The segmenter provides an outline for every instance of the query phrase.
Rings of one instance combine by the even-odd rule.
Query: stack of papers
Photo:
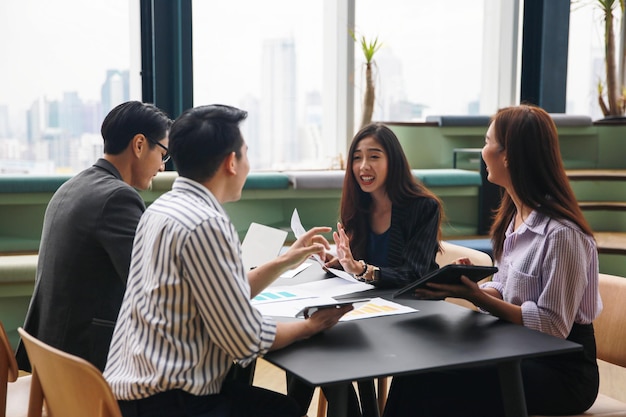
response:
[[[271,286],[252,299],[252,304],[264,315],[280,317],[296,317],[297,313],[304,308],[312,305],[331,304],[337,302],[336,297],[373,289],[372,285],[356,280],[352,275],[341,270],[331,268],[327,270],[336,277],[297,285],[283,286]],[[355,309],[342,317],[340,321],[348,321],[357,319],[407,313],[418,311],[412,308],[380,298],[375,298],[366,302],[362,302],[355,305]],[[291,227],[297,239],[306,232],[301,223],[297,210],[294,210],[291,220]],[[292,278],[312,264],[304,262],[300,267],[286,272],[281,277]],[[313,260],[323,266],[324,262],[317,256],[313,256]],[[277,236],[276,240],[280,240],[281,236]]]

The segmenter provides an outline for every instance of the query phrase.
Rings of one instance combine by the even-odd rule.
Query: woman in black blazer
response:
[[[340,209],[341,219],[333,236],[337,249],[337,256],[325,264],[330,267],[340,267],[362,280],[381,288],[399,288],[418,279],[438,267],[435,261],[440,239],[440,228],[443,212],[440,200],[414,177],[402,148],[395,134],[385,124],[373,123],[361,129],[353,139],[349,151]],[[314,389],[296,378],[288,376],[288,394],[297,399],[305,415]],[[361,415],[355,391],[350,389],[348,417]],[[358,383],[362,395],[373,386],[371,382]],[[328,402],[333,401],[334,390],[324,389]],[[367,416],[371,411],[363,409],[363,415]]]

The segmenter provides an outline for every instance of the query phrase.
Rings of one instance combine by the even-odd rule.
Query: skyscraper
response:
[[[262,153],[265,157],[261,164],[269,168],[279,169],[296,160],[298,156],[298,147],[296,123],[296,110],[297,106],[296,93],[296,60],[294,39],[281,38],[263,41],[262,75],[260,119],[261,141],[262,145],[270,148],[270,152]]]
[[[102,86],[101,91],[102,114],[103,119],[109,111],[117,105],[129,100],[129,70],[124,70],[108,69],[106,75],[106,79]]]

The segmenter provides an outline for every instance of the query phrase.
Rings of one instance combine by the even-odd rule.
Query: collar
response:
[[[206,204],[215,209],[225,216],[228,217],[228,216],[222,205],[207,187],[189,178],[178,176],[174,181],[172,185],[172,191],[180,191],[188,194],[192,194]]]
[[[100,158],[95,162],[93,166],[96,167],[100,168],[108,172],[112,175],[118,179],[123,181],[123,179],[120,173],[116,167],[104,158]]]
[[[506,236],[514,234],[520,235],[526,232],[533,233],[539,235],[545,235],[547,228],[551,218],[535,210],[533,210],[525,220],[518,230],[514,232],[513,229],[515,219],[513,218],[506,232]]]

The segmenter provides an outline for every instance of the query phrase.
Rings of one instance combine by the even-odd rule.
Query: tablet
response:
[[[498,268],[494,266],[483,266],[469,265],[451,264],[435,270],[414,282],[402,288],[393,294],[393,298],[404,296],[413,296],[414,289],[424,288],[426,283],[430,282],[446,284],[459,284],[461,275],[465,276],[475,282],[477,282],[497,272]]]
[[[296,317],[301,317],[308,318],[312,315],[319,310],[329,308],[340,308],[345,305],[350,305],[358,303],[368,302],[372,299],[366,298],[362,299],[358,299],[342,301],[342,300],[331,303],[327,303],[308,306],[301,309],[296,315]]]

